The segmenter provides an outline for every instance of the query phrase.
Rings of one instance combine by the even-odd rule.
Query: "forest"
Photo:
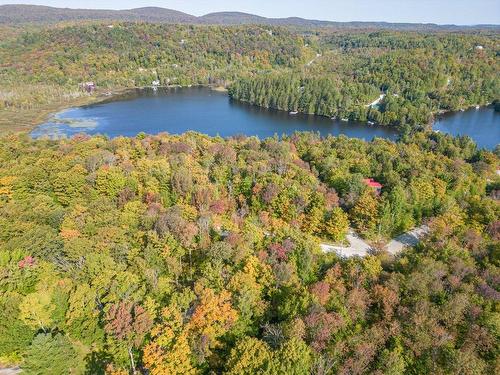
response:
[[[457,110],[498,101],[500,89],[497,36],[490,37],[474,35],[379,32],[366,33],[339,33],[321,35],[317,43],[321,53],[301,71],[262,74],[237,80],[230,88],[230,94],[233,98],[261,106],[288,111],[294,111],[356,121],[371,121],[379,124],[415,129],[430,124],[437,113]],[[380,95],[384,95],[382,102],[370,106]]]
[[[343,137],[321,137],[312,133],[298,133],[289,137],[260,140],[254,137],[213,138],[195,133],[114,138],[79,136],[60,141],[34,140],[23,134],[0,137],[0,365],[20,365],[25,374],[152,374],[491,374],[500,372],[500,289],[499,152],[479,150],[469,139],[421,132],[395,143],[379,139],[369,142]],[[351,226],[378,249],[393,236],[424,222],[428,223],[430,232],[418,246],[394,258],[380,249],[367,257],[348,259],[320,252],[319,241],[341,242]],[[367,176],[384,184],[380,196],[362,182]]]
[[[231,98],[266,107],[393,126],[403,129],[417,130],[427,127],[438,113],[498,102],[500,89],[500,65],[498,61],[498,34],[494,31],[430,32],[352,30],[348,32],[325,28],[314,30],[268,26],[214,26],[116,22],[101,22],[61,23],[54,25],[0,25],[0,31],[4,37],[0,40],[0,112],[0,133],[22,126],[26,129],[41,121],[40,116],[70,106],[100,100],[103,94],[112,95],[116,90],[146,86],[157,80],[163,85],[210,85],[228,88]],[[97,91],[91,95],[78,88],[83,81],[96,83]],[[380,95],[384,95],[383,101],[370,106]]]
[[[300,39],[285,29],[268,30],[257,26],[239,27],[162,25],[152,24],[105,24],[73,25],[65,27],[36,27],[18,30],[0,45],[1,77],[5,85],[53,85],[75,90],[81,82],[92,81],[103,88],[146,86],[157,79],[164,85],[216,84],[223,85],[252,70],[268,70],[295,66],[302,57],[302,44]],[[7,108],[25,105],[4,99],[3,106]]]
[[[127,88],[150,86],[156,79],[163,85],[205,85],[226,86],[237,78],[255,71],[279,70],[297,65],[304,58],[301,38],[283,28],[272,29],[255,26],[238,27],[165,25],[141,23],[91,23],[50,26],[0,26],[0,32],[7,37],[0,39],[0,112],[0,132],[20,128],[26,130],[44,119],[39,118],[40,112],[48,114],[58,109],[102,99],[104,94]],[[93,81],[99,89],[91,95],[81,90],[78,84]]]
[[[86,21],[38,25],[0,25],[0,324],[0,368],[19,366],[26,375],[174,375],[178,374],[387,375],[476,375],[500,373],[500,146],[492,151],[478,148],[469,137],[453,137],[427,129],[436,114],[491,103],[500,108],[499,39],[496,30],[424,31],[310,29],[248,25],[242,26],[171,25],[138,22]],[[375,138],[371,141],[306,133],[263,139],[243,136],[220,138],[190,132],[180,135],[142,133],[132,138],[79,135],[63,140],[33,139],[25,132],[56,110],[101,100],[129,88],[149,86],[157,79],[162,86],[210,85],[227,89],[229,98],[265,107],[397,127],[401,131],[398,142]],[[352,231],[372,246],[369,256],[348,258],[322,251],[321,244],[343,245]],[[395,255],[384,250],[389,240],[423,224],[430,230],[416,246]],[[380,191],[366,185],[369,178],[381,185]],[[84,82],[92,82],[95,91],[81,89]]]

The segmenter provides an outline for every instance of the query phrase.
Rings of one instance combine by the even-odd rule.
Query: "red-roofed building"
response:
[[[380,194],[383,187],[384,186],[371,178],[367,179],[364,179],[363,182],[368,186],[375,190],[377,194]]]

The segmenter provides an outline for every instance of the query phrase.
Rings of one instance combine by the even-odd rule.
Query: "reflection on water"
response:
[[[152,134],[163,132],[179,134],[189,131],[194,131],[214,136],[219,135],[224,137],[243,134],[263,138],[276,135],[291,134],[296,131],[313,131],[325,135],[331,134],[336,135],[343,134],[347,136],[370,140],[376,137],[397,140],[397,132],[391,128],[371,126],[359,123],[334,121],[324,117],[298,114],[293,116],[285,112],[260,108],[228,99],[226,94],[201,87],[192,88],[162,89],[155,91],[148,89],[130,91],[125,94],[98,104],[74,108],[57,114],[55,118],[37,127],[32,133],[33,137],[47,136],[52,137],[70,136],[83,132],[90,134],[104,134],[110,137],[123,136],[134,136],[141,132]]]
[[[500,114],[491,107],[476,109],[471,109],[464,112],[458,112],[446,114],[440,117],[433,126],[434,130],[440,131],[457,136],[462,135],[466,135],[470,137],[481,147],[492,149],[500,142]]]
[[[32,133],[34,138],[45,136],[55,138],[72,135],[83,132],[90,134],[104,134],[110,137],[123,136],[134,136],[141,132],[152,134],[163,132],[179,134],[189,131],[194,131],[214,136],[219,135],[224,137],[242,134],[264,138],[276,135],[291,134],[297,131],[309,131],[318,132],[322,135],[341,135],[368,140],[377,137],[396,140],[398,136],[396,131],[388,127],[369,125],[365,123],[343,122],[323,117],[303,114],[291,115],[286,112],[266,109],[231,100],[225,94],[201,87],[192,88],[160,89],[156,91],[149,89],[132,90],[120,96],[98,104],[74,108],[58,113],[54,118],[36,128]],[[438,122],[437,129],[455,134],[452,130],[456,128],[475,139],[480,146],[491,147],[491,143],[499,141],[498,115],[490,109],[477,110],[469,119],[469,112],[459,113],[445,117]],[[484,127],[473,125],[477,123],[488,123]],[[484,136],[484,129],[488,129],[489,135]],[[464,127],[460,125],[464,120],[468,125]]]

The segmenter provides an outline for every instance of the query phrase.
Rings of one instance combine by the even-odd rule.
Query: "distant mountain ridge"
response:
[[[281,18],[269,18],[241,12],[222,12],[212,13],[199,17],[178,11],[159,7],[147,7],[124,10],[78,9],[62,8],[34,5],[0,5],[0,24],[39,23],[51,23],[65,21],[101,20],[126,21],[134,22],[138,21],[158,23],[206,24],[229,25],[256,24],[283,26],[308,27],[355,28],[367,28],[413,30],[430,30],[491,29],[500,30],[500,25],[485,25],[465,26],[410,23],[366,22],[342,22],[311,20],[297,17]]]
[[[57,8],[45,6],[31,5],[0,5],[0,23],[46,23],[65,21],[92,20],[109,20],[132,21],[160,22],[165,23],[185,23],[196,22],[197,17],[178,11],[163,8],[151,7],[139,8],[128,10],[73,9],[67,8]]]

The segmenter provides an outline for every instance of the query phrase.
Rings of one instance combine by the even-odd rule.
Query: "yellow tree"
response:
[[[239,316],[234,329],[239,332],[246,332],[253,327],[256,328],[267,307],[267,303],[263,298],[264,291],[271,285],[272,275],[272,271],[269,265],[261,263],[258,258],[254,256],[250,256],[246,261],[245,265],[241,271],[236,272],[230,281],[228,287],[233,295],[233,299],[239,312]]]
[[[325,204],[324,200],[317,194],[312,194],[311,201],[308,206],[305,213],[302,225],[302,230],[306,232],[311,234],[320,232],[322,223],[324,218],[325,210]]]
[[[86,170],[82,165],[78,164],[66,172],[59,172],[55,177],[53,183],[54,194],[62,205],[66,206],[81,196],[82,190],[85,184]]]
[[[4,177],[0,177],[0,198],[10,199],[12,197],[13,193],[13,189],[14,183],[17,178],[14,176],[2,176]]]
[[[351,212],[351,219],[353,224],[357,230],[366,235],[369,235],[374,233],[376,229],[379,218],[378,217],[378,207],[379,203],[377,199],[372,191],[366,190],[361,196],[357,203],[353,208]]]
[[[332,211],[329,218],[326,222],[324,226],[324,231],[328,237],[335,241],[340,241],[344,239],[348,231],[349,227],[349,222],[347,214],[339,207],[335,207]]]
[[[193,374],[198,373],[192,364],[192,353],[189,345],[187,328],[183,324],[183,317],[177,305],[173,304],[163,310],[161,323],[157,324],[151,331],[151,342],[144,348],[143,357],[143,362],[151,375],[170,375]]]
[[[220,294],[216,294],[211,288],[204,288],[196,284],[195,288],[199,297],[197,305],[189,323],[189,328],[193,338],[197,340],[201,340],[201,354],[205,357],[211,354],[210,349],[219,346],[218,338],[225,334],[235,323],[238,317],[237,311],[231,306],[231,294],[227,291],[223,290]]]
[[[27,325],[33,328],[39,328],[46,332],[53,322],[52,315],[56,307],[52,301],[52,290],[41,290],[25,296],[19,307],[20,311],[20,319]]]

